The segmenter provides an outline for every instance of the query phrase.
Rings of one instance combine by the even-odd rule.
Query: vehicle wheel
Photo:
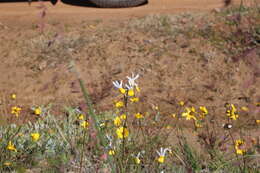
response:
[[[136,6],[141,5],[148,2],[148,0],[88,0],[90,1],[99,7],[104,8],[119,8],[132,7]]]

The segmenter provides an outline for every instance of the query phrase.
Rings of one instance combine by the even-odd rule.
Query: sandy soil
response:
[[[161,42],[159,37],[152,37],[136,30],[132,29],[124,31],[115,31],[115,26],[128,28],[123,22],[135,18],[155,14],[173,14],[185,12],[208,12],[214,9],[224,7],[223,0],[150,0],[148,4],[139,7],[122,9],[99,9],[87,4],[82,6],[82,1],[77,4],[62,3],[52,6],[49,2],[45,3],[47,7],[46,26],[47,31],[44,36],[39,36],[37,25],[39,21],[39,9],[35,8],[40,4],[34,1],[29,7],[26,2],[12,3],[0,3],[0,79],[0,101],[9,105],[8,97],[12,93],[18,93],[17,105],[26,106],[52,103],[61,104],[67,103],[72,104],[84,103],[75,77],[68,71],[67,64],[62,59],[72,52],[74,58],[90,91],[95,103],[101,103],[105,109],[110,109],[105,105],[111,105],[116,93],[111,94],[112,86],[111,81],[123,78],[133,72],[140,72],[142,76],[140,84],[143,89],[143,100],[152,102],[145,106],[156,104],[172,108],[172,105],[182,100],[192,103],[213,105],[217,106],[222,105],[223,100],[227,101],[250,94],[256,96],[259,91],[255,85],[252,89],[244,90],[241,86],[250,73],[245,65],[241,67],[246,73],[234,72],[233,77],[237,84],[230,83],[229,79],[225,80],[215,75],[219,74],[225,77],[226,73],[231,72],[220,69],[226,58],[207,45],[196,49],[197,39],[190,42],[182,38],[178,38],[173,42],[164,37]],[[208,72],[200,69],[204,65],[197,61],[194,56],[191,62],[184,58],[180,60],[179,56],[188,57],[193,48],[203,53],[205,50],[221,58],[209,63]],[[64,45],[73,43],[73,49],[61,49],[62,45],[57,45],[61,52],[56,52],[55,46],[45,53],[44,44],[61,39]],[[61,57],[60,63],[52,64],[57,60],[50,60],[56,56]],[[143,52],[139,54],[137,44],[144,48]],[[188,70],[196,67],[196,72]],[[221,90],[230,84],[226,91]],[[106,34],[102,34],[102,29],[106,30]],[[83,42],[79,37],[84,36]],[[203,82],[204,78],[210,83]],[[235,5],[240,2],[236,0]],[[111,27],[113,31],[109,34]],[[184,18],[183,23],[187,24]],[[163,52],[164,48],[168,52]],[[230,97],[231,93],[235,95]]]

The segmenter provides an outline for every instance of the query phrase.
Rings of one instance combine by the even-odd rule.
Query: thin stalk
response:
[[[125,155],[125,145],[126,141],[125,140],[125,135],[124,137],[125,133],[125,129],[127,128],[128,112],[128,89],[126,92],[126,95],[124,95],[124,111],[126,115],[126,118],[123,125],[123,134],[122,149],[122,157],[121,159],[123,163],[124,161]],[[123,164],[124,167],[124,162]],[[123,167],[122,168],[123,170]]]
[[[93,105],[88,92],[84,85],[84,83],[80,76],[80,75],[75,66],[75,64],[72,60],[70,64],[70,65],[78,80],[80,85],[81,90],[83,94],[85,100],[88,107],[89,111],[88,110],[90,116],[94,122],[94,127],[97,132],[98,140],[99,138],[99,143],[97,143],[97,148],[100,149],[100,145],[104,147],[105,147],[106,143],[105,140],[105,136],[102,132],[98,124],[98,120],[96,114],[95,115],[94,110],[92,105]],[[113,157],[109,155],[108,160],[109,163],[111,167],[113,173],[115,172],[115,168],[113,162]]]
[[[71,62],[71,65],[73,69],[74,73],[75,73],[80,85],[81,90],[83,94],[85,100],[88,107],[88,110],[89,114],[94,122],[94,127],[97,131],[98,136],[99,140],[101,142],[96,145],[98,145],[98,149],[100,147],[100,143],[101,143],[102,146],[106,145],[105,144],[105,140],[103,136],[100,127],[99,129],[98,120],[96,114],[95,115],[93,105],[88,92],[84,85],[84,83],[80,76],[80,75],[75,66],[74,62]]]
[[[85,146],[86,134],[86,129],[84,129],[84,133],[83,140],[82,148],[80,162],[80,173],[82,173],[82,168],[84,153]]]

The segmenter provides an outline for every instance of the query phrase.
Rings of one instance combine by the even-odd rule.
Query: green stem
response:
[[[83,140],[82,148],[80,162],[80,173],[82,172],[83,156],[84,156],[85,140],[86,140],[86,129],[84,129],[84,133]]]
[[[75,66],[75,64],[72,60],[70,66],[71,64],[72,69],[76,75],[77,78],[79,82],[80,86],[81,89],[85,100],[89,110],[89,114],[91,118],[94,122],[94,127],[97,132],[98,140],[99,138],[99,143],[97,143],[97,148],[99,149],[101,143],[101,146],[105,147],[106,143],[105,140],[105,136],[102,132],[99,126],[97,117],[95,113],[92,105],[93,105],[88,92],[84,85],[84,83],[82,79],[81,80],[80,75]],[[115,172],[115,169],[113,161],[113,157],[109,155],[108,160],[109,163],[111,167],[113,173]]]

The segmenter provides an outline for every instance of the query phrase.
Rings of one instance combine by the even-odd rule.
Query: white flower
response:
[[[112,137],[106,134],[106,136],[109,141],[109,147],[112,148],[112,141],[113,141]]]
[[[75,108],[75,113],[78,114],[82,114],[83,112],[79,109],[81,108]]]
[[[134,81],[139,78],[139,74],[138,74],[135,76],[133,72],[131,77],[127,76],[128,82],[128,84],[126,84],[127,89],[131,89],[136,86],[137,87],[138,86],[136,82]]]
[[[161,156],[165,157],[165,155],[167,151],[170,152],[171,152],[171,149],[167,148],[160,148],[160,151],[156,151],[159,156]]]
[[[124,94],[126,89],[129,90],[133,89],[134,87],[138,88],[136,89],[139,90],[137,83],[134,81],[137,80],[139,78],[139,74],[135,75],[134,74],[133,72],[131,77],[127,76],[128,82],[129,83],[124,85],[126,86],[123,86],[123,82],[122,80],[120,81],[113,81],[113,85],[118,89]]]
[[[141,153],[139,152],[136,156],[136,158],[140,158]]]
[[[121,89],[119,88],[123,88],[123,84],[122,79],[119,84],[119,81],[114,81],[113,84],[116,88]]]

